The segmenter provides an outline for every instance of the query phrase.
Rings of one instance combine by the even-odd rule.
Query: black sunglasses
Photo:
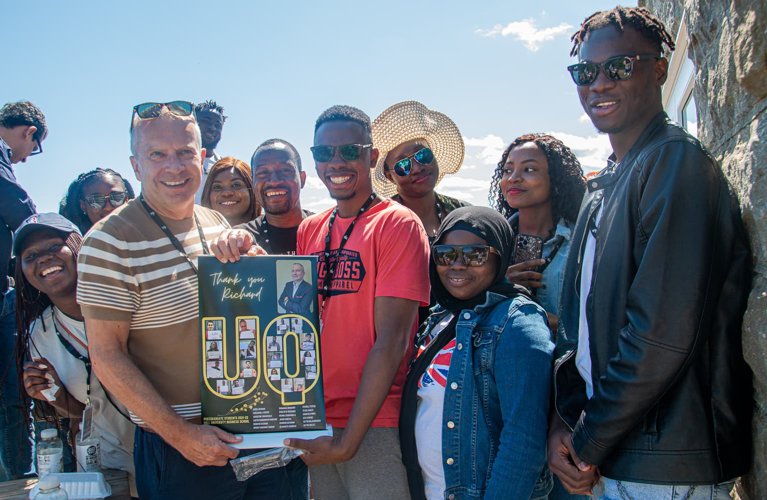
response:
[[[567,67],[575,84],[579,86],[584,86],[592,84],[597,78],[600,70],[601,69],[610,80],[617,81],[627,80],[631,78],[635,61],[659,60],[662,57],[651,54],[639,54],[632,56],[617,56],[609,58],[602,63],[586,62],[571,65]]]
[[[358,160],[361,155],[363,150],[372,147],[372,144],[346,144],[348,145],[336,146],[330,146],[324,145],[314,146],[310,148],[314,159],[317,162],[328,162],[335,156],[337,150],[341,158],[346,161],[353,161]]]
[[[499,251],[488,245],[453,245],[439,244],[432,246],[432,257],[436,265],[441,266],[451,266],[460,258],[463,265],[477,267],[484,265],[487,261],[490,254],[500,255]]]
[[[96,210],[103,209],[108,200],[112,207],[116,208],[125,203],[127,196],[126,192],[122,191],[111,191],[108,195],[94,194],[84,197],[84,201],[92,208]]]
[[[434,160],[434,155],[432,150],[427,147],[423,147],[414,153],[398,161],[393,165],[393,169],[397,175],[403,177],[409,175],[412,169],[412,160],[414,160],[420,164],[426,166],[431,164]]]
[[[137,115],[140,119],[150,119],[159,117],[163,107],[167,108],[170,113],[174,115],[183,117],[191,115],[194,109],[194,104],[187,101],[170,101],[172,102],[162,103],[150,102],[139,104],[133,107],[133,114]],[[131,119],[131,130],[133,127],[133,119]]]

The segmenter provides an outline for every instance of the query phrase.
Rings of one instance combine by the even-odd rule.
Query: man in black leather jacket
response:
[[[661,87],[667,76],[667,61],[661,57],[664,44],[673,51],[673,41],[663,25],[645,9],[620,7],[590,16],[573,38],[580,63],[569,67],[582,104],[597,129],[608,134],[614,152],[606,169],[590,181],[573,236],[563,285],[555,367],[555,406],[549,434],[549,464],[569,491],[613,498],[661,498],[660,494],[711,495],[731,487],[731,481],[748,470],[750,463],[752,394],[751,375],[742,355],[741,326],[750,284],[750,255],[739,212],[720,168],[695,138],[669,121],[662,108]]]

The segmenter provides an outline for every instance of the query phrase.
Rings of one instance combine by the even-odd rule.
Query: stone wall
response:
[[[767,3],[763,0],[641,0],[639,5],[644,5],[663,19],[675,35],[684,12],[690,42],[690,56],[696,68],[694,93],[698,109],[698,131],[700,139],[719,161],[740,201],[744,220],[749,231],[755,262],[755,274],[743,331],[743,343],[746,359],[754,373],[756,408],[754,418],[754,465],[752,471],[737,488],[741,498],[767,499],[767,112]]]

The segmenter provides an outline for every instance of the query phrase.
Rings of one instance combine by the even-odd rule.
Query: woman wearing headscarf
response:
[[[431,286],[438,304],[416,340],[417,355],[410,368],[403,394],[400,427],[401,447],[412,499],[473,498],[545,498],[550,488],[550,475],[544,466],[553,344],[550,339],[545,313],[522,289],[508,282],[505,277],[513,240],[511,229],[504,217],[492,209],[483,207],[458,208],[445,217],[435,237],[430,265]]]
[[[93,435],[99,436],[102,467],[129,471],[131,490],[135,492],[133,458],[132,454],[134,426],[113,404],[91,369],[84,320],[80,307],[76,300],[77,276],[77,258],[82,242],[78,229],[67,219],[56,213],[43,213],[31,216],[20,225],[14,236],[13,250],[17,258],[15,272],[17,287],[17,361],[25,395],[36,400],[36,405],[52,407],[54,418],[80,419],[89,403],[92,411]]]

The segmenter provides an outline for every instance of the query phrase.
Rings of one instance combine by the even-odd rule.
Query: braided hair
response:
[[[586,18],[578,31],[570,37],[573,44],[570,55],[576,57],[588,33],[607,26],[613,26],[618,32],[623,33],[625,27],[631,27],[652,43],[659,54],[663,54],[663,44],[672,52],[675,47],[674,40],[662,22],[647,9],[643,7],[628,7],[618,6],[613,9],[597,12]]]
[[[554,225],[562,218],[571,225],[575,223],[583,196],[585,192],[585,182],[581,165],[571,150],[559,140],[548,134],[533,133],[523,135],[517,138],[507,147],[495,169],[491,183],[488,199],[490,206],[497,209],[506,219],[518,211],[509,205],[504,194],[501,189],[500,184],[506,162],[511,150],[525,143],[532,142],[542,151],[547,160],[550,185],[550,199]]]
[[[135,194],[131,184],[117,172],[108,168],[98,168],[81,174],[69,185],[67,192],[60,202],[59,209],[59,214],[67,218],[76,225],[83,235],[91,228],[93,224],[80,206],[80,202],[82,199],[82,193],[85,186],[97,180],[112,177],[120,180],[126,193],[126,199],[129,200],[135,198]]]
[[[31,398],[27,393],[23,385],[23,373],[24,363],[29,361],[29,351],[31,340],[31,332],[33,323],[41,317],[46,308],[52,305],[50,298],[30,284],[24,275],[22,268],[21,257],[17,256],[15,260],[16,310],[16,324],[18,334],[16,340],[16,367],[20,386],[19,391],[24,408],[28,408],[31,402]],[[40,419],[55,423],[59,426],[59,420],[54,407],[45,401],[35,400],[35,416]],[[80,234],[73,232],[65,238],[65,245],[71,250],[76,262],[83,240]],[[25,424],[29,424],[29,412],[24,412]]]

